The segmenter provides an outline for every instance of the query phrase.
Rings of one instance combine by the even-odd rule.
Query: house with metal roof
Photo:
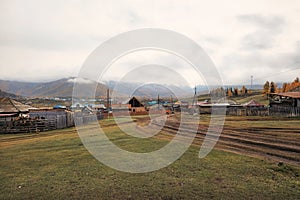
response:
[[[270,102],[270,107],[287,107],[300,108],[300,92],[286,92],[282,93],[275,93],[271,95]]]
[[[22,103],[12,99],[8,98],[0,98],[0,118],[7,117],[16,117],[22,114],[26,114],[28,113],[30,109],[35,109],[35,108],[28,105],[22,104]]]

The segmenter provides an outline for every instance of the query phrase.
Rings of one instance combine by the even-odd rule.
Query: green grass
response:
[[[193,146],[178,160],[169,166],[160,170],[149,173],[133,174],[116,171],[102,164],[90,155],[83,146],[74,129],[64,129],[61,133],[52,137],[27,141],[20,144],[0,147],[0,181],[0,199],[209,199],[213,198],[220,199],[298,199],[300,195],[300,166],[294,166],[283,164],[269,163],[263,160],[234,154],[216,150],[212,151],[205,159],[198,159],[199,147]],[[154,150],[168,143],[167,142],[155,139],[134,139],[124,134],[116,127],[107,127],[105,130],[114,143],[125,149],[137,152],[146,152]],[[102,120],[101,124],[111,124],[114,120]]]

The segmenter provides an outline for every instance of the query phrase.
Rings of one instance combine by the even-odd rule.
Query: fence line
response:
[[[56,114],[52,113],[41,112],[37,113],[38,112],[30,113],[30,118],[21,118],[16,120],[4,121],[0,121],[0,133],[29,133],[40,132],[71,127],[75,125],[74,120],[76,120],[76,125],[85,124],[101,119],[101,116],[89,115],[80,113],[75,115],[71,112],[60,112]]]
[[[273,116],[277,116],[290,117],[300,116],[300,107],[270,107],[269,110],[269,115]]]
[[[39,132],[57,129],[57,120],[53,119],[21,119],[13,121],[8,121],[2,122],[1,126],[0,127],[0,133],[24,133]]]
[[[226,110],[226,115],[241,116],[272,116],[291,117],[300,116],[300,107],[227,107]],[[211,107],[200,107],[199,109],[199,113],[202,114],[211,114]],[[217,107],[213,109],[218,109],[218,107]]]
[[[0,133],[18,133],[35,132],[39,132],[70,127],[75,125],[74,121],[76,121],[76,125],[86,124],[92,122],[96,121],[103,118],[103,115],[95,115],[85,114],[81,112],[60,112],[55,114],[53,113],[44,113],[40,112],[38,113],[30,113],[30,119],[21,119],[9,121],[0,121]],[[300,116],[300,107],[243,107],[227,107],[226,115],[243,116],[270,116],[291,117]],[[200,106],[199,110],[200,114],[207,114],[211,113],[211,107],[202,109]]]
[[[228,115],[245,116],[268,116],[269,114],[268,108],[264,107],[228,107],[226,111],[227,116]]]

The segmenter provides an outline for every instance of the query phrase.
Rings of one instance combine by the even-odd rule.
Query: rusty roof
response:
[[[254,107],[262,107],[265,105],[263,104],[262,104],[252,99],[253,100],[251,100],[248,102],[243,104],[243,106]]]
[[[19,102],[9,98],[0,98],[0,113],[17,113],[28,112],[28,110],[34,108],[28,105],[23,104]]]
[[[296,98],[296,99],[300,98],[300,92],[286,92],[282,93],[277,93],[277,95],[287,97]]]

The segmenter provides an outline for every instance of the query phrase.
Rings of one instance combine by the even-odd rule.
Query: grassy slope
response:
[[[258,90],[256,90],[246,96],[240,96],[236,97],[232,96],[233,97],[226,97],[230,100],[233,100],[237,102],[238,103],[242,104],[248,102],[253,99],[254,100],[265,105],[268,105],[269,103],[269,102],[266,96],[262,95],[262,91]],[[198,101],[203,101],[211,98],[210,97],[209,95],[201,95],[198,97]]]
[[[93,158],[82,145],[74,129],[64,129],[60,134],[43,138],[30,140],[12,145],[0,145],[0,181],[0,199],[46,199],[92,199],[180,199],[219,198],[228,199],[237,198],[274,199],[297,199],[300,195],[300,167],[287,165],[279,166],[258,159],[215,150],[202,160],[197,157],[200,148],[193,146],[176,162],[165,168],[154,172],[142,174],[133,174],[116,171],[105,166]],[[117,127],[111,127],[106,129],[113,142],[120,146],[129,150],[141,152],[150,151],[166,144],[167,142],[154,139],[133,139],[121,133]],[[100,123],[108,124],[112,121],[104,121]]]
[[[231,97],[229,98],[241,104],[248,102],[253,99],[254,100],[265,105],[268,105],[269,103],[269,102],[266,96],[264,96],[261,94],[250,94],[249,96],[241,97]]]

